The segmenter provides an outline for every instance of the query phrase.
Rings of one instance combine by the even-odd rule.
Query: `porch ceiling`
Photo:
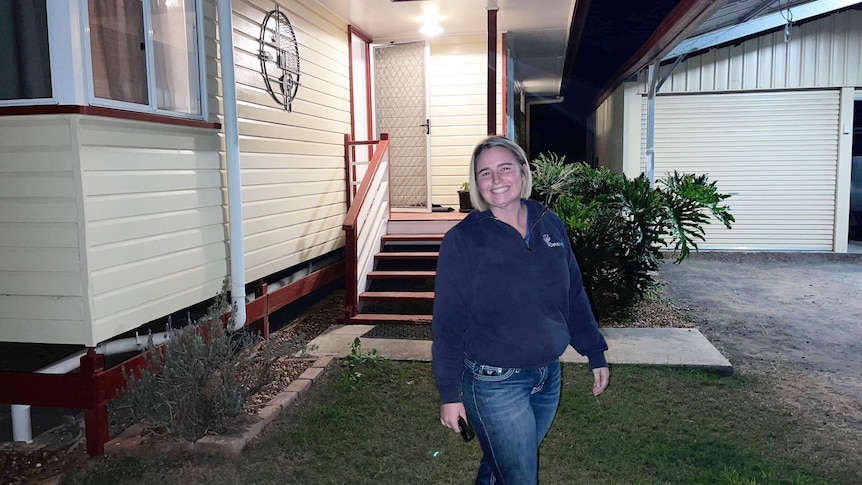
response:
[[[438,7],[443,35],[487,33],[487,8],[498,8],[498,32],[507,32],[507,42],[515,62],[514,79],[523,87],[529,98],[564,98],[564,104],[556,111],[568,113],[570,119],[581,120],[616,86],[653,60],[665,57],[684,41],[729,29],[744,23],[752,24],[790,7],[830,11],[861,3],[847,0],[603,0],[315,0],[340,18],[371,36],[375,43],[420,40],[423,8],[429,4]]]
[[[576,0],[411,0],[407,1],[377,0],[316,0],[322,5],[343,20],[369,35],[375,43],[417,41],[424,37],[417,31],[422,25],[423,7],[430,5],[436,6],[440,16],[439,23],[443,30],[443,35],[476,34],[487,34],[487,8],[498,8],[497,25],[498,32],[507,34],[507,43],[515,62],[514,78],[531,97],[555,97],[560,94],[573,15],[575,10]]]

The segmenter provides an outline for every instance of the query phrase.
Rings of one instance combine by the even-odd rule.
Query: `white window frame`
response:
[[[153,48],[153,33],[151,25],[152,14],[149,0],[142,0],[144,20],[146,61],[147,73],[147,85],[148,105],[120,101],[96,97],[94,90],[94,84],[91,54],[88,0],[80,0],[80,15],[82,48],[85,70],[86,99],[89,105],[176,117],[198,120],[205,120],[209,117],[207,111],[206,72],[204,46],[205,47],[202,0],[195,0],[197,55],[199,89],[201,113],[187,113],[161,109],[157,107],[156,85],[154,69]]]
[[[92,66],[90,56],[89,33],[87,0],[46,0],[48,19],[48,33],[52,94],[51,98],[36,98],[9,100],[0,100],[0,107],[60,105],[99,106],[203,121],[208,120],[206,60],[204,49],[205,43],[205,33],[202,0],[195,0],[196,11],[200,97],[201,114],[186,113],[156,109],[155,102],[152,63],[152,32],[148,30],[149,45],[147,50],[148,90],[149,105],[120,102],[95,97],[93,85]],[[149,12],[149,3],[143,0],[147,12]],[[149,25],[149,14],[145,19],[145,24]]]

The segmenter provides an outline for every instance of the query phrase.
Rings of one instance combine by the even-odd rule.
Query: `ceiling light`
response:
[[[430,36],[434,36],[440,34],[443,30],[441,26],[433,21],[427,21],[419,30],[423,35]]]
[[[423,16],[422,18],[424,22],[423,26],[419,30],[421,34],[428,36],[434,36],[440,34],[443,30],[439,23],[442,18],[438,13],[437,7],[434,5],[429,5],[423,8]]]

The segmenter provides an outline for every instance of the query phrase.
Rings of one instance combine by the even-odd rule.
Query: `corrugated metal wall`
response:
[[[656,181],[669,172],[709,173],[710,180],[717,181],[719,192],[735,194],[728,202],[737,221],[730,232],[718,223],[707,227],[706,242],[701,245],[701,249],[832,250],[833,241],[838,135],[839,90],[802,90],[794,91],[658,96],[656,111]],[[642,108],[641,154],[645,151],[646,102],[644,98]]]
[[[79,342],[86,337],[85,319],[90,311],[85,307],[82,274],[82,253],[78,222],[80,183],[77,179],[78,165],[77,149],[69,116],[13,116],[0,118],[0,243],[0,341],[60,343]]]
[[[487,37],[482,35],[442,37],[431,42],[430,79],[430,97],[432,177],[432,203],[458,208],[457,190],[468,180],[469,164],[473,147],[487,135]],[[504,101],[499,90],[497,96],[497,120],[499,120]],[[498,69],[496,86],[501,87],[501,69]],[[498,55],[498,67],[504,60]]]
[[[862,86],[862,10],[848,10],[792,27],[790,41],[785,43],[783,30],[763,35],[735,44],[713,49],[687,59],[681,63],[661,88],[662,93],[774,89],[855,86]],[[643,92],[646,92],[646,74],[644,70],[639,77]],[[669,68],[669,64],[662,67],[662,76]]]

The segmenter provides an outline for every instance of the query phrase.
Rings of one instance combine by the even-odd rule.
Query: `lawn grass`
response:
[[[540,451],[540,484],[832,484],[851,483],[852,477],[833,477],[794,456],[785,444],[790,429],[786,417],[749,399],[754,381],[745,377],[663,367],[613,366],[610,389],[597,398],[590,394],[592,378],[585,365],[563,365],[563,394],[556,420]],[[344,368],[332,369],[302,396],[300,404],[286,411],[267,431],[260,441],[245,450],[237,461],[196,457],[170,462],[107,458],[90,465],[86,471],[67,478],[66,483],[166,483],[400,484],[471,484],[481,452],[477,440],[467,443],[439,424],[437,401],[429,364],[383,361],[356,368],[361,374],[357,382],[348,378]]]

